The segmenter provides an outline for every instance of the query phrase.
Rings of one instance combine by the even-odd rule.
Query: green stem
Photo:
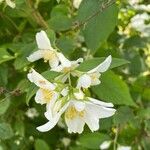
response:
[[[69,84],[71,87],[71,77],[69,72],[68,82],[69,80]]]
[[[117,125],[116,130],[114,141],[113,150],[116,150],[117,148],[117,142],[118,138],[119,126],[118,127]]]

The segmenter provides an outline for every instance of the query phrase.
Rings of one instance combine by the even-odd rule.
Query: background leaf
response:
[[[86,23],[83,29],[83,34],[85,38],[85,41],[88,47],[92,50],[96,50],[100,45],[103,41],[105,41],[113,30],[117,23],[118,9],[116,5],[114,4],[105,10],[105,12],[102,12],[97,15],[90,20],[90,21]],[[102,4],[103,1],[95,0],[84,0],[81,4],[81,5],[78,12],[78,18],[79,22],[83,22],[90,16],[97,12]]]
[[[115,74],[111,71],[110,71],[103,74],[102,73],[101,79],[100,79],[102,83],[99,85],[92,88],[92,91],[97,95],[99,99],[110,102],[114,103],[113,104],[121,105],[125,104],[123,105],[135,106],[135,104],[129,92],[129,90],[125,82],[119,78],[119,76]]]

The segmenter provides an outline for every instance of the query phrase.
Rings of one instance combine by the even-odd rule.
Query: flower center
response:
[[[46,89],[41,89],[44,97],[45,102],[49,102],[53,97],[54,95],[54,91],[53,91]]]
[[[91,80],[95,80],[99,78],[100,76],[100,74],[95,73],[91,73],[93,74],[90,74],[90,77],[93,79]]]
[[[46,61],[51,60],[55,58],[56,56],[55,52],[54,52],[50,50],[42,50],[44,51],[43,54],[44,62],[48,62]]]
[[[65,116],[67,119],[71,119],[71,120],[78,116],[81,117],[83,117],[85,112],[84,110],[82,111],[77,111],[74,106],[72,106],[68,108],[65,114]]]
[[[64,73],[67,73],[71,71],[71,67],[64,67],[63,70]]]

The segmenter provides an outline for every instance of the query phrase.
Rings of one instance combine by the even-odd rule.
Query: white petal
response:
[[[89,102],[85,102],[87,103],[86,106],[88,106],[88,110],[89,110],[91,114],[95,114],[95,117],[100,118],[105,118],[110,117],[115,114],[116,110],[112,108],[108,108],[103,106],[97,105]]]
[[[131,146],[120,146],[122,145],[118,146],[117,150],[131,150]]]
[[[52,129],[57,123],[59,119],[57,116],[56,118],[55,118],[51,120],[45,124],[41,126],[37,127],[37,131],[38,130],[41,132],[46,132]]]
[[[67,96],[69,91],[67,86],[66,88],[65,88],[61,91],[61,95],[65,97],[66,96]]]
[[[44,105],[44,100],[43,102],[44,97],[42,92],[40,88],[36,93],[35,99],[36,103],[38,103],[42,105],[43,103]]]
[[[85,108],[85,103],[80,101],[76,101],[74,100],[72,101],[74,105],[76,110],[80,112],[81,110],[82,112]]]
[[[70,67],[71,65],[71,61],[70,61],[61,53],[57,53],[57,55],[63,67]]]
[[[82,63],[83,62],[83,58],[80,58],[74,61],[71,61],[72,65],[77,65],[78,67],[79,63]]]
[[[115,106],[111,103],[107,103],[93,98],[89,97],[88,98],[92,103],[102,106],[108,107],[112,107]]]
[[[91,77],[89,75],[85,74],[81,76],[80,76],[78,80],[77,88],[82,88],[80,87],[86,88],[90,87],[91,83]]]
[[[80,100],[84,98],[84,94],[80,89],[79,92],[75,92],[74,95],[76,99]]]
[[[73,119],[69,119],[65,118],[65,122],[66,122],[68,128],[68,132],[71,133],[77,133],[81,134],[83,131],[85,123],[80,117],[77,117]]]
[[[94,107],[90,106],[92,105],[87,105],[86,103],[85,113],[86,112],[84,116],[84,120],[85,122],[88,126],[92,132],[95,131],[97,131],[99,128],[99,119],[97,113],[97,112]]]
[[[77,9],[78,9],[82,1],[83,0],[73,0],[73,6]]]
[[[46,31],[40,31],[42,32],[38,32],[36,35],[36,41],[39,49],[44,50],[51,50],[52,49],[50,41],[45,32]]]
[[[100,149],[103,150],[105,150],[109,148],[112,142],[113,141],[105,141],[100,145]]]
[[[62,71],[64,67],[62,65],[58,65],[60,66],[52,67],[51,71],[59,72],[63,72]]]
[[[97,85],[101,83],[101,81],[99,79],[101,75],[99,72],[96,72],[89,74],[91,78],[91,86]]]
[[[42,58],[43,56],[43,54],[41,50],[40,50],[33,52],[28,58],[27,56],[27,60],[31,62],[33,62]]]
[[[30,74],[29,72],[27,76],[31,83],[32,82],[33,82],[39,87],[48,89],[53,90],[55,89],[55,85],[51,83],[47,80],[41,75],[38,73],[33,69],[32,68]]]
[[[15,8],[16,4],[15,6],[15,3],[10,0],[6,0],[7,6],[8,4],[11,8]]]
[[[62,108],[61,105],[62,104],[61,101],[56,101],[56,102],[53,106],[51,103],[47,105],[47,109],[46,107],[47,111],[45,113],[45,117],[49,120],[51,120],[51,118],[55,118],[54,117],[59,115],[60,117],[65,110],[66,110],[70,103],[71,102],[66,103]]]
[[[57,56],[53,57],[55,58],[49,60],[49,63],[50,67],[56,69],[54,68],[58,67],[59,63],[59,60]]]
[[[96,80],[92,80],[91,85],[92,86],[98,85],[102,82],[98,79],[94,79]]]
[[[89,71],[88,72],[88,73],[101,72],[102,73],[106,71],[106,69],[107,71],[109,67],[110,67],[112,59],[111,55],[109,56],[100,64],[95,68]]]
[[[48,114],[44,114],[48,117],[47,118],[51,119],[48,121],[50,122],[48,122],[45,124],[41,126],[37,127],[37,131],[38,130],[42,132],[45,132],[50,130],[56,125],[59,120],[59,119],[64,112],[67,108],[69,105],[69,103],[66,103],[60,110],[56,115],[51,117],[52,116],[48,116]]]

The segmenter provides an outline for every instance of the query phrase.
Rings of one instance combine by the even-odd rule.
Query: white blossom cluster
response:
[[[89,127],[92,132],[99,129],[99,119],[108,117],[113,116],[116,110],[113,107],[113,103],[107,103],[87,96],[84,91],[94,85],[97,85],[101,83],[99,79],[100,75],[108,69],[112,61],[112,57],[108,56],[103,62],[93,69],[86,72],[82,72],[77,69],[78,65],[83,62],[82,58],[72,61],[68,59],[60,52],[56,49],[53,48],[45,32],[43,31],[36,34],[36,41],[38,46],[38,50],[34,52],[28,57],[28,61],[33,62],[40,59],[44,59],[44,62],[48,62],[52,71],[61,73],[51,82],[46,79],[40,74],[33,69],[29,72],[27,76],[29,80],[39,87],[38,91],[36,92],[35,101],[41,105],[46,104],[46,111],[44,114],[48,121],[47,123],[41,126],[37,127],[38,131],[44,132],[48,131],[54,127],[58,122],[64,114],[64,119],[66,124],[68,128],[68,133],[83,133],[85,123]],[[72,82],[72,78],[76,79],[76,84]]]
[[[134,16],[131,20],[130,26],[142,34],[140,35],[144,37],[149,37],[150,35],[150,24],[149,24],[150,19],[150,15],[147,13],[141,13],[143,14],[138,14]],[[148,23],[146,23],[147,21]]]

